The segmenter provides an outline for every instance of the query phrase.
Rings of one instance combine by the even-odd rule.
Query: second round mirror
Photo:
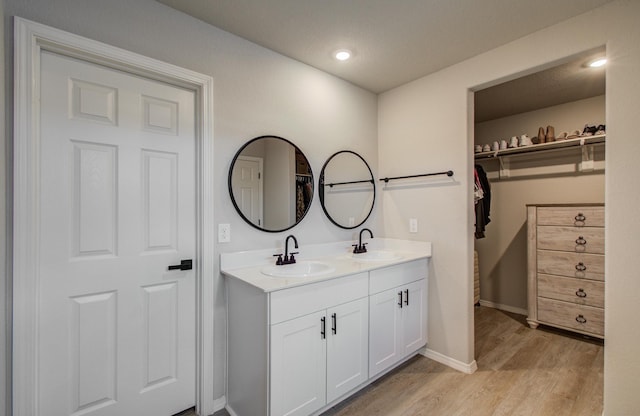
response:
[[[366,221],[372,212],[375,199],[375,184],[373,175],[369,166],[360,155],[352,151],[345,150],[336,153],[329,158],[324,165],[320,174],[319,185],[319,194],[322,207],[329,220],[341,228],[352,229],[360,226]]]

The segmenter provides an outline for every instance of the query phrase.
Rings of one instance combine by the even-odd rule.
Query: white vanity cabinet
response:
[[[370,338],[369,359],[369,376],[372,377],[387,369],[423,347],[427,343],[426,284],[426,261],[415,261],[408,263],[376,270],[370,271],[370,307],[369,334]]]
[[[341,260],[335,261],[336,274],[328,278],[303,284],[296,278],[281,280],[268,279],[255,274],[260,268],[222,270],[231,278],[226,279],[228,320],[227,329],[228,345],[227,408],[233,416],[303,416],[319,414],[419,351],[426,343],[426,283],[428,259],[424,256],[385,266]]]
[[[368,350],[368,301],[365,297],[315,313],[300,317],[271,326],[271,415],[307,415],[336,399],[367,380]]]

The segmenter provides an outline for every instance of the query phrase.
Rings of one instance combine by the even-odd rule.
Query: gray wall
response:
[[[10,364],[8,353],[10,338],[5,335],[9,326],[11,302],[8,296],[10,292],[9,267],[7,263],[9,235],[7,231],[7,205],[11,199],[7,197],[7,182],[11,176],[8,173],[9,166],[6,155],[9,144],[6,139],[6,126],[4,117],[0,117],[0,172],[2,172],[0,183],[0,237],[0,273],[0,400],[0,414],[8,414],[11,405],[10,394],[10,383],[8,379]],[[4,0],[0,0],[0,98],[0,114],[5,114],[5,92],[5,57],[4,34]]]
[[[270,233],[260,232],[242,221],[235,211],[227,191],[227,173],[232,158],[237,150],[249,139],[266,134],[281,136],[297,144],[307,156],[314,172],[317,176],[325,160],[337,151],[347,148],[358,152],[377,170],[377,96],[313,68],[270,51],[176,11],[153,0],[5,0],[5,38],[8,56],[13,52],[13,24],[11,18],[15,15],[206,74],[214,77],[214,121],[215,223],[231,223],[231,243],[217,245],[214,253],[208,253],[218,259],[219,253],[273,247],[276,253],[287,233]],[[318,202],[317,193],[309,212],[301,223],[292,230],[301,245],[352,239],[355,232],[338,229],[326,219]],[[226,358],[224,280],[217,272],[214,278],[217,291],[215,305],[215,358],[215,387],[211,397],[219,400],[225,393],[225,364]],[[381,234],[380,218],[377,213],[366,223],[377,234]],[[6,91],[12,91],[13,86],[9,81]],[[7,112],[7,122],[11,124],[11,114]],[[9,70],[13,62],[9,58],[7,65]],[[7,304],[3,295],[2,308]]]
[[[473,229],[472,192],[473,97],[470,91],[484,88],[552,66],[568,57],[605,45],[610,62],[607,67],[606,92],[607,135],[605,192],[606,214],[606,277],[604,404],[606,416],[631,415],[640,414],[640,396],[637,391],[640,368],[640,331],[634,330],[640,281],[633,259],[637,257],[637,237],[640,233],[640,223],[637,219],[640,194],[637,190],[637,158],[640,153],[640,142],[637,138],[638,110],[640,106],[640,84],[638,74],[640,66],[640,26],[636,23],[640,12],[640,2],[620,0],[555,25],[385,93],[379,97],[379,137],[380,171],[382,175],[407,174],[450,169],[455,171],[454,182],[382,193],[386,236],[433,241],[434,252],[429,289],[429,348],[465,363],[473,361]],[[419,219],[420,233],[408,234],[408,217]]]

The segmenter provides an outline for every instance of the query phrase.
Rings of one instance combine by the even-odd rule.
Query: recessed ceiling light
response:
[[[599,58],[597,59],[592,61],[587,65],[590,67],[595,68],[604,66],[606,64],[607,60],[606,58]]]
[[[345,61],[351,58],[352,54],[353,53],[349,50],[345,49],[338,49],[334,54],[335,59],[336,59],[340,61]]]

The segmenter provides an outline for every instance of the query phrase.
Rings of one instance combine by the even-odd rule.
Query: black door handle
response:
[[[172,265],[168,266],[168,270],[183,270],[181,271],[187,270],[191,270],[193,267],[193,263],[192,259],[188,259],[180,261],[182,262],[178,265]]]
[[[336,313],[333,313],[332,316],[332,332],[333,334],[337,334],[337,317]]]
[[[326,337],[326,319],[327,318],[323,317],[321,319],[321,339],[325,339]]]

